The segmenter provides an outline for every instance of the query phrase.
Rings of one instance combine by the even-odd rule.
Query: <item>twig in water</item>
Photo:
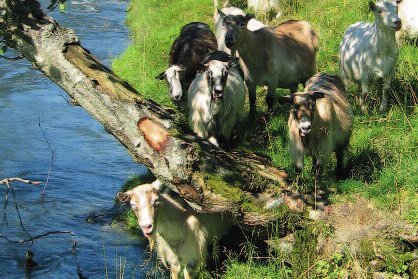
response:
[[[6,224],[6,226],[8,225],[7,220],[7,213],[8,197],[10,186],[9,182],[14,181],[18,181],[29,184],[42,184],[42,182],[38,181],[33,181],[16,177],[12,178],[6,178],[2,180],[0,180],[0,184],[4,184],[4,182],[7,186],[8,187],[6,191],[4,207],[3,219]]]
[[[45,191],[48,184],[50,175],[53,169],[54,161],[54,155],[56,150],[52,150],[51,145],[48,140],[46,136],[45,132],[42,128],[41,125],[40,116],[39,119],[38,126],[39,126],[41,130],[45,140],[48,145],[49,150],[51,154],[51,166],[49,170],[48,169],[48,173],[45,185],[44,186],[43,191],[41,195],[41,200],[45,199],[44,198]]]
[[[15,207],[18,217],[20,225],[22,229],[29,237],[29,238],[21,240],[12,240],[4,236],[0,232],[0,239],[3,239],[11,243],[18,244],[32,242],[31,246],[29,247],[25,257],[26,261],[26,267],[30,268],[37,264],[33,260],[33,252],[30,250],[33,245],[33,241],[53,234],[69,234],[73,237],[75,233],[68,231],[52,231],[44,233],[34,237],[31,236],[24,226],[20,214],[17,204],[17,202],[14,190],[10,183],[12,181],[18,181],[23,182],[29,184],[41,184],[41,182],[22,179],[20,178],[4,178],[6,179],[0,180],[0,184],[6,184],[8,188],[6,195],[6,200],[4,210],[5,210],[4,215],[4,219],[6,219],[6,215],[7,203],[8,198],[7,197],[10,190],[14,200]],[[75,257],[77,269],[77,273],[80,279],[87,279],[82,274],[79,264],[76,251],[76,242],[73,238],[73,249],[72,253]]]
[[[13,61],[22,59],[25,57],[22,55],[14,57],[9,57],[2,55],[0,55],[0,58],[3,58],[4,59]]]

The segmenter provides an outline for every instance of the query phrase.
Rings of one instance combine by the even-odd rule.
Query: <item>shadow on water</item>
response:
[[[52,234],[27,243],[15,244],[0,238],[0,278],[78,278],[77,261],[82,275],[87,278],[143,278],[148,268],[144,268],[144,261],[149,259],[146,244],[133,237],[117,224],[112,223],[112,216],[122,209],[114,205],[114,198],[120,187],[130,176],[147,172],[145,168],[136,164],[128,152],[112,137],[106,133],[101,125],[80,108],[70,106],[65,99],[66,94],[39,72],[32,69],[31,64],[24,60],[12,61],[0,60],[0,92],[0,138],[0,179],[18,177],[42,182],[41,186],[15,181],[11,182],[16,199],[17,213],[12,195],[8,194],[7,221],[0,219],[0,234],[15,242],[28,238],[19,221],[19,215],[26,231],[33,237],[53,231],[68,231],[74,234]],[[85,48],[107,65],[117,56],[122,54],[130,43],[128,32],[124,24],[128,2],[109,0],[105,1],[68,1],[69,5],[66,14],[61,14],[57,11],[49,12],[60,24],[74,30]],[[0,208],[5,208],[6,184],[0,184]],[[34,265],[29,268],[25,267],[25,256],[29,248],[33,255]],[[40,2],[45,9],[50,1],[44,0]],[[19,55],[10,50],[7,56]],[[45,186],[45,197],[40,198]],[[77,258],[73,257],[75,248]]]

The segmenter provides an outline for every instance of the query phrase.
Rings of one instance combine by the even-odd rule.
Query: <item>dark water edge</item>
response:
[[[147,172],[145,168],[135,163],[130,155],[118,141],[104,131],[102,126],[82,109],[68,105],[66,93],[35,69],[26,60],[10,61],[2,60],[0,70],[0,167],[1,179],[15,177],[40,181],[43,185],[34,185],[17,182],[12,182],[18,208],[24,227],[32,237],[52,231],[69,231],[74,234],[52,234],[27,244],[12,244],[0,238],[0,278],[79,278],[72,246],[76,240],[76,254],[81,274],[87,278],[144,278],[145,267],[143,262],[149,259],[149,254],[145,251],[146,243],[141,242],[118,225],[112,225],[112,219],[107,212],[113,208],[115,195],[129,177]],[[67,13],[61,14],[57,11],[47,12],[61,24],[73,29],[78,35],[83,46],[107,65],[117,56],[122,54],[130,42],[128,31],[124,23],[128,3],[113,0],[105,1],[69,1]],[[11,192],[9,192],[7,210],[7,221],[0,219],[0,232],[3,236],[16,241],[29,238],[20,226]],[[29,248],[34,254],[34,260],[37,265],[29,269],[25,268],[24,257]],[[7,185],[0,184],[0,208],[4,210]],[[41,194],[47,180],[45,199],[41,200]],[[88,218],[93,215],[100,215],[104,212],[104,218]],[[5,54],[12,56],[17,54],[12,51]],[[48,1],[40,1],[45,8]]]

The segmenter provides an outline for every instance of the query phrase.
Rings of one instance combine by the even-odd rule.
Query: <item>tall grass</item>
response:
[[[339,180],[334,174],[336,162],[333,156],[325,168],[323,179],[318,187],[326,191],[331,202],[336,203],[357,199],[359,195],[374,204],[378,209],[400,217],[413,224],[418,225],[418,198],[416,194],[418,189],[418,112],[417,108],[418,70],[418,50],[415,43],[407,40],[401,44],[398,65],[389,98],[390,108],[385,112],[380,112],[374,105],[380,98],[373,87],[367,99],[371,101],[370,109],[363,113],[356,101],[356,92],[357,88],[353,85],[348,88],[348,97],[355,115],[353,134],[345,160],[346,179]],[[142,94],[168,106],[175,108],[168,97],[165,84],[153,78],[168,65],[168,53],[172,43],[183,25],[192,21],[202,21],[213,27],[213,3],[209,0],[131,0],[127,21],[134,42],[122,56],[114,61],[113,68],[120,76],[128,81]],[[298,19],[310,21],[320,37],[320,45],[317,55],[318,73],[323,71],[338,74],[338,59],[339,45],[344,31],[349,25],[358,21],[373,21],[373,15],[368,12],[368,0],[299,0],[287,2],[281,18],[269,24],[274,24],[286,19]],[[276,165],[286,168],[295,180],[294,187],[302,191],[311,191],[314,186],[313,178],[310,172],[311,163],[309,158],[305,160],[306,165],[301,176],[297,179],[291,165],[287,149],[288,143],[287,121],[288,108],[277,105],[272,116],[265,114],[264,90],[259,88],[257,104],[258,113],[255,121],[244,117],[238,125],[236,148],[262,153],[271,157]],[[326,259],[315,258],[305,269],[296,269],[288,264],[299,255],[283,255],[272,252],[268,260],[262,260],[254,254],[249,255],[246,261],[238,261],[232,254],[227,262],[227,270],[223,278],[287,278],[291,276],[298,278],[323,278],[324,270],[338,278],[339,274],[343,274],[348,262],[352,264],[354,260],[347,257],[341,258],[338,254]],[[300,250],[300,257],[314,252]],[[284,95],[289,92],[285,90],[277,90],[277,95]],[[401,260],[392,266],[402,265],[405,261]],[[245,9],[241,1],[229,1],[235,2]],[[306,235],[316,235],[307,229]],[[403,253],[387,253],[399,256]],[[299,239],[306,240],[302,234]],[[401,269],[397,274],[403,274]]]

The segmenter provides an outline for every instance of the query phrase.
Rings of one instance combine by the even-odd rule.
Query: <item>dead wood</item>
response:
[[[264,226],[277,218],[273,215],[260,214],[253,212],[243,212],[238,204],[221,195],[213,193],[203,178],[208,173],[219,176],[238,175],[242,176],[242,188],[258,179],[262,179],[278,188],[288,186],[288,177],[286,171],[273,165],[269,159],[255,154],[240,152],[226,152],[217,148],[208,142],[198,138],[179,122],[173,110],[165,108],[151,100],[146,99],[125,81],[120,78],[104,65],[88,50],[83,48],[76,35],[72,30],[61,25],[43,11],[36,0],[2,0],[0,4],[1,17],[0,24],[3,31],[3,37],[9,47],[14,48],[52,81],[61,87],[71,97],[71,103],[81,107],[102,124],[105,130],[117,139],[132,155],[135,160],[144,165],[159,179],[163,181],[176,191],[199,211],[217,213],[233,213],[241,223],[250,226]]]

